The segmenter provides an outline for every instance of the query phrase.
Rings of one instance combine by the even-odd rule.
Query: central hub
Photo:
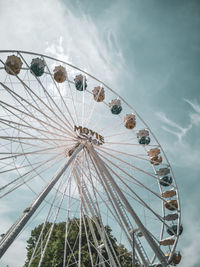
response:
[[[85,139],[97,145],[102,145],[104,142],[104,137],[99,134],[96,132],[92,130],[85,127],[80,126],[76,126],[75,124],[74,129],[75,132],[78,132],[79,136],[78,137],[82,139]]]

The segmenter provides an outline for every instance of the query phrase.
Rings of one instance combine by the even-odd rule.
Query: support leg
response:
[[[93,158],[98,168],[101,173],[103,172],[107,177],[115,190],[124,204],[127,210],[130,214],[136,223],[146,239],[152,249],[155,253],[160,261],[163,267],[167,267],[168,266],[167,261],[164,254],[154,240],[148,231],[142,223],[130,204],[111,175],[105,165],[101,158],[99,157],[97,153],[94,149],[92,145],[87,145],[88,150],[91,155]]]
[[[58,170],[51,180],[39,195],[26,210],[28,210],[28,212],[23,213],[7,232],[0,242],[0,258],[1,258],[9,247],[13,242],[20,232],[24,227],[28,221],[35,212],[45,198],[66,170],[76,156],[82,149],[84,145],[80,144],[79,146],[74,152],[67,162],[64,163],[62,167]]]

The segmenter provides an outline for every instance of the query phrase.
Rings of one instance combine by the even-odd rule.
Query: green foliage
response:
[[[66,225],[64,221],[59,223],[55,224],[41,265],[43,267],[63,267],[64,254]],[[72,267],[78,266],[73,262],[78,261],[79,241],[79,218],[74,218],[69,221],[68,228],[68,243],[66,246],[66,266],[67,264]],[[125,247],[121,244],[118,245],[116,238],[112,235],[112,231],[109,226],[105,226],[105,229],[108,236],[116,253],[119,257],[120,262],[122,267],[131,267],[132,260],[131,255]],[[81,254],[81,267],[90,267],[91,263],[86,233],[83,221],[82,219]],[[41,232],[43,225],[41,224],[31,231],[31,236],[27,242],[27,259],[25,263],[24,267],[27,267],[36,244],[39,236]],[[41,251],[43,250],[46,243],[47,237],[53,223],[48,222],[45,227],[43,233],[42,240],[39,244],[33,260],[30,267],[37,267],[40,260],[41,255]],[[85,216],[85,223],[88,235],[90,242],[90,247],[93,260],[94,263],[98,263],[99,259],[98,254],[94,246],[93,247],[94,243],[88,222]],[[95,224],[93,221],[89,221],[92,223],[99,245],[102,244],[101,239]],[[102,250],[103,258],[108,259],[108,255],[104,247]],[[106,267],[111,265],[105,263]]]

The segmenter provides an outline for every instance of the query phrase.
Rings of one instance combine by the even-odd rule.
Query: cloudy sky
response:
[[[57,57],[82,68],[112,87],[130,103],[145,120],[155,134],[165,150],[174,171],[180,193],[182,208],[182,216],[184,232],[180,239],[178,249],[183,253],[182,267],[199,267],[200,257],[200,249],[199,245],[200,233],[199,195],[200,183],[199,179],[200,167],[199,161],[200,155],[200,95],[199,91],[200,77],[200,38],[199,34],[200,24],[200,0],[100,0],[36,0],[32,1],[26,0],[0,0],[0,50],[17,49],[37,52]],[[5,211],[1,207],[1,213]]]

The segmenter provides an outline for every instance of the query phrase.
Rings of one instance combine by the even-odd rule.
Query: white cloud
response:
[[[115,87],[118,83],[117,79],[120,79],[122,70],[126,74],[126,70],[122,53],[119,47],[115,33],[111,29],[107,29],[102,21],[102,27],[100,30],[91,19],[90,17],[86,16],[79,11],[75,12],[70,9],[69,3],[59,1],[61,0],[31,1],[22,0],[20,1],[14,0],[0,1],[0,33],[3,37],[1,40],[1,49],[16,49],[36,52],[41,53],[47,53],[60,59],[65,60],[87,71],[107,83],[111,84]]]
[[[179,124],[168,118],[166,114],[162,112],[157,112],[156,114],[159,119],[162,123],[162,129],[171,134],[175,136],[177,138],[172,141],[170,146],[166,146],[165,149],[170,155],[171,160],[173,160],[173,164],[177,166],[183,166],[187,167],[198,168],[199,164],[200,153],[199,148],[194,146],[195,145],[190,144],[187,138],[189,133],[194,130],[194,128],[199,126],[200,120],[200,106],[196,103],[185,99],[186,102],[189,103],[195,112],[189,114],[189,122],[187,127],[184,127]],[[189,112],[185,111],[185,117],[187,120],[188,113]]]
[[[162,127],[163,129],[168,132],[176,136],[177,137],[179,142],[181,142],[184,136],[186,136],[189,131],[195,126],[196,126],[200,125],[200,106],[197,102],[188,100],[189,99],[184,99],[184,101],[188,103],[193,109],[195,112],[189,114],[190,122],[188,126],[189,127],[183,127],[167,117],[165,113],[161,112],[157,112],[156,114],[157,116],[162,122],[163,123],[169,127],[163,126]]]
[[[194,110],[198,113],[200,113],[200,105],[197,103],[191,101],[187,99],[183,99],[186,100],[184,101],[190,104]]]
[[[186,102],[192,107],[195,112],[196,113],[192,112],[194,113],[190,113],[190,119],[192,124],[197,126],[200,125],[200,106],[197,102],[188,100],[189,99],[184,99],[185,101]]]
[[[191,113],[193,114],[190,114],[190,118],[192,122],[192,124],[196,125],[200,125],[200,114],[195,113]]]
[[[161,121],[169,127],[164,126],[162,126],[163,129],[168,132],[176,136],[177,137],[179,142],[181,142],[183,137],[187,134],[190,129],[191,131],[192,125],[193,124],[189,124],[189,126],[185,128],[176,123],[167,117],[165,113],[161,112],[157,112],[156,114],[157,116]],[[170,127],[171,127],[172,128],[168,128]]]
[[[163,129],[168,132],[176,136],[177,137],[179,142],[183,141],[182,140],[194,126],[199,126],[200,124],[200,106],[197,102],[186,99],[183,100],[190,105],[192,107],[193,111],[194,112],[190,112],[189,115],[190,122],[188,125],[188,127],[183,127],[169,118],[168,118],[166,114],[162,112],[158,112],[156,113],[157,117],[168,127],[165,126],[162,126]]]

